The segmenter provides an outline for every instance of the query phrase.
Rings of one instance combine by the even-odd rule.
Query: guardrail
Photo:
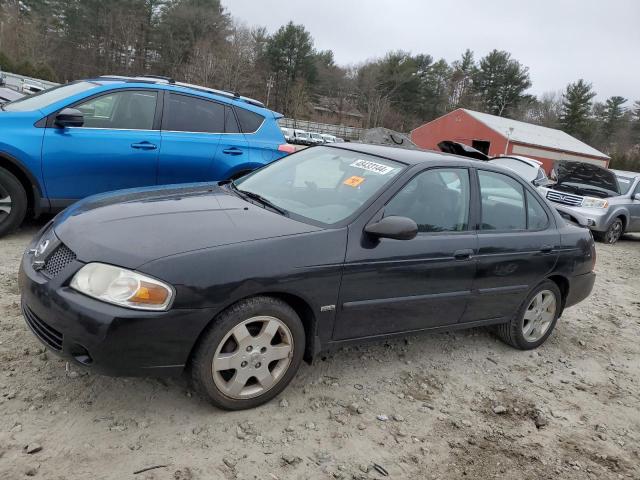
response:
[[[31,77],[24,76],[8,72],[2,72],[6,82],[6,86],[15,90],[19,91],[23,91],[23,86],[30,83],[34,85],[40,84],[46,89],[54,87],[60,84],[52,82]]]
[[[280,126],[286,128],[292,128],[304,130],[310,132],[314,132],[333,135],[344,139],[355,140],[359,139],[363,130],[362,128],[354,127],[350,127],[343,125],[337,125],[321,123],[307,120],[300,120],[289,118],[283,118],[279,120]]]

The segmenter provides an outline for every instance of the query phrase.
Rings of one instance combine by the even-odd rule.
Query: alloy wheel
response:
[[[536,342],[545,335],[554,320],[557,306],[556,297],[552,291],[548,290],[543,290],[533,297],[526,310],[524,315],[524,319],[522,327],[522,332],[524,337],[527,342]]]
[[[609,228],[606,233],[606,242],[610,244],[616,243],[622,235],[622,224],[620,220],[616,220]]]
[[[0,221],[4,220],[7,217],[11,214],[12,206],[12,200],[10,195],[3,189],[0,184]]]
[[[276,385],[288,370],[293,354],[294,348],[293,337],[287,325],[281,320],[272,316],[256,316],[239,323],[228,332],[217,347],[212,363],[212,372],[215,385],[225,396],[235,399],[245,399],[252,398],[262,395]]]

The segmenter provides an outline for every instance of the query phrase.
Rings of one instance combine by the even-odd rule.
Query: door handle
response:
[[[462,249],[454,252],[454,258],[457,260],[466,260],[471,259],[474,253],[474,249]]]
[[[144,150],[153,150],[157,149],[157,145],[154,144],[147,141],[143,141],[143,142],[131,144],[131,148],[135,149]]]
[[[553,245],[544,245],[540,247],[540,252],[545,253],[551,253],[553,250]]]
[[[243,154],[243,150],[240,149],[235,147],[230,147],[232,148],[224,149],[223,152],[224,154],[231,155],[241,155]]]

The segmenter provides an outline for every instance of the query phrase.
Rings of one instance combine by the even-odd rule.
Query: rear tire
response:
[[[296,373],[301,363],[305,348],[305,332],[301,320],[293,309],[285,303],[272,297],[261,296],[240,301],[216,317],[204,333],[196,348],[190,365],[191,379],[195,389],[217,407],[228,410],[241,410],[255,407],[269,401],[283,391]]]
[[[21,224],[25,217],[28,203],[26,193],[24,188],[18,179],[11,173],[4,168],[0,168],[0,238],[14,230]]]
[[[496,326],[496,333],[500,339],[512,347],[523,350],[535,349],[544,343],[555,327],[562,307],[562,298],[561,293],[556,283],[550,280],[546,280],[537,285],[521,305],[517,312],[509,322]]]

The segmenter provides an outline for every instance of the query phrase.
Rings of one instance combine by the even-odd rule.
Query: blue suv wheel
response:
[[[1,236],[13,230],[19,226],[23,220],[25,216],[27,208],[27,197],[24,188],[18,179],[11,173],[4,168],[0,168],[0,236]]]

